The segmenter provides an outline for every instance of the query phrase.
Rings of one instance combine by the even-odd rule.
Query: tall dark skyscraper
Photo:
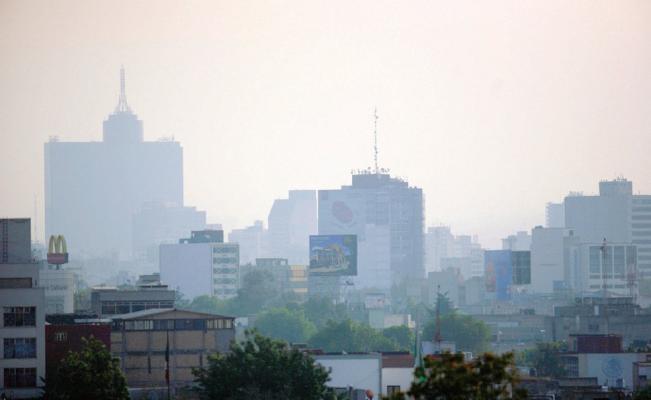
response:
[[[133,216],[145,203],[156,202],[183,207],[183,153],[181,145],[174,141],[164,141],[148,142],[143,140],[143,124],[129,107],[126,97],[124,68],[120,77],[120,96],[116,110],[103,122],[103,142],[62,142],[51,139],[44,147],[45,185],[45,227],[46,237],[52,234],[65,234],[71,253],[90,256],[99,256],[117,252],[122,259],[131,258]]]
[[[320,235],[341,234],[356,234],[358,238],[358,277],[354,280],[357,287],[367,287],[386,289],[407,279],[411,281],[425,279],[424,260],[424,202],[422,189],[409,186],[408,182],[392,177],[388,173],[370,171],[352,175],[352,186],[344,186],[335,190],[319,190],[318,217],[318,229]]]

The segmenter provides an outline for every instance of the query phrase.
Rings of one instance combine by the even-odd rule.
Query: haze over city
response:
[[[0,199],[0,215],[34,217],[43,240],[43,144],[52,135],[64,141],[101,141],[102,122],[115,106],[119,92],[118,70],[124,64],[129,105],[143,122],[146,141],[172,136],[183,145],[185,202],[207,212],[209,222],[221,223],[227,231],[266,218],[274,199],[285,196],[289,189],[334,189],[350,183],[350,171],[373,165],[373,108],[378,107],[379,164],[424,190],[427,224],[445,223],[459,232],[478,234],[484,247],[498,247],[500,237],[544,223],[544,203],[561,200],[569,191],[597,192],[597,181],[622,176],[634,182],[634,192],[651,192],[649,145],[651,75],[649,2],[494,2],[402,2],[381,1],[320,3],[295,1],[259,2],[33,2],[3,1],[0,5],[0,185],[13,191]]]

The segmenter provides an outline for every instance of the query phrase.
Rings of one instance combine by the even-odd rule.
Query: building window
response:
[[[387,395],[392,396],[390,395],[398,394],[400,391],[400,386],[398,385],[388,385],[387,388]]]
[[[4,384],[5,388],[23,388],[36,387],[36,368],[4,368]]]
[[[36,358],[36,338],[4,338],[4,359],[30,358]]]
[[[35,326],[35,313],[36,307],[4,307],[4,327]]]
[[[154,324],[153,320],[135,320],[131,321],[125,321],[124,326],[125,326],[125,330],[153,330]]]
[[[59,331],[61,332],[55,332],[54,337],[54,341],[57,342],[66,342],[67,340],[67,332]]]
[[[599,246],[591,246],[589,252],[589,272],[592,274],[597,274],[601,275],[601,254]]]

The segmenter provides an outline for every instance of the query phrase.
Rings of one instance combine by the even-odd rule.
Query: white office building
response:
[[[221,241],[215,238],[203,241],[195,239],[195,234],[206,231],[195,232],[192,238],[181,240],[181,243],[173,244],[161,244],[160,249],[159,263],[161,282],[168,285],[172,289],[179,291],[188,299],[192,299],[198,296],[205,295],[215,296],[221,299],[228,299],[236,296],[240,278],[239,257],[239,245],[235,243],[223,243],[223,232]]]

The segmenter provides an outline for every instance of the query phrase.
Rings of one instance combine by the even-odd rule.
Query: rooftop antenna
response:
[[[118,104],[116,108],[116,112],[127,112],[131,113],[131,109],[128,105],[126,96],[125,73],[124,65],[120,67],[120,93],[119,100]]]
[[[377,107],[375,107],[374,112],[374,159],[375,175],[379,174],[378,159],[378,154],[377,135],[377,122],[379,118],[377,112]]]

